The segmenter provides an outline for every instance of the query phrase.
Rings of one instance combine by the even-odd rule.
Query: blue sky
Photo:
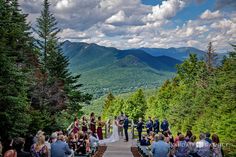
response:
[[[236,0],[50,0],[51,6],[50,10],[55,16],[58,21],[58,26],[62,29],[60,36],[61,40],[69,40],[79,42],[95,43],[106,46],[116,47],[122,49],[145,47],[161,47],[165,48],[172,47],[194,47],[205,50],[208,42],[212,41],[215,48],[219,53],[231,50],[229,43],[236,44]],[[35,20],[40,14],[42,0],[19,0],[22,10],[29,15],[28,19],[34,27]]]

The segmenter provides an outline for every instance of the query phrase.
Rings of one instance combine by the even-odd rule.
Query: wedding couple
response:
[[[128,116],[125,116],[124,121],[122,125],[121,126],[120,121],[117,117],[116,115],[114,118],[114,120],[112,126],[113,129],[112,134],[109,138],[102,140],[99,141],[100,144],[106,144],[115,142],[120,140],[119,133],[119,128],[122,127],[123,127],[125,134],[125,142],[128,142],[128,122],[129,124]]]

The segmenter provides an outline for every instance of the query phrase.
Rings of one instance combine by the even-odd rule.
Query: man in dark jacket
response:
[[[147,132],[148,136],[153,129],[153,122],[150,116],[149,119],[146,124],[146,125]]]
[[[124,126],[125,138],[125,142],[128,142],[129,138],[128,140],[128,127],[129,123],[128,116],[126,116],[124,121],[123,128]]]
[[[156,117],[153,125],[154,131],[156,134],[160,131],[159,128],[159,121]]]
[[[141,141],[141,137],[143,126],[142,118],[139,118],[139,122],[137,124],[137,128],[139,140],[140,143]]]
[[[58,140],[54,143],[51,144],[51,157],[66,157],[71,154],[71,150],[69,148],[68,144],[63,141],[64,137],[63,135],[59,135],[59,136]]]
[[[169,127],[168,121],[165,119],[164,119],[161,125],[162,132],[168,131]]]

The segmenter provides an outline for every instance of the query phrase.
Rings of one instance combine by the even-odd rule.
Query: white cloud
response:
[[[143,5],[140,0],[50,0],[51,4],[50,9],[57,19],[62,32],[59,34],[62,40],[67,39],[92,43],[92,42],[106,46],[110,46],[124,49],[138,47],[172,47],[193,46],[205,50],[208,42],[213,41],[217,51],[223,51],[230,48],[229,42],[236,44],[236,11],[229,12],[219,11],[212,11],[207,10],[195,19],[186,21],[177,27],[171,19],[171,18],[176,16],[178,12],[187,7],[190,1],[188,0],[165,0],[160,4],[155,6]],[[34,23],[40,12],[43,0],[19,0],[24,12],[29,14],[28,20]]]
[[[123,10],[120,10],[119,12],[113,15],[104,22],[111,24],[114,23],[124,22],[126,18],[126,16]]]
[[[174,17],[177,13],[179,11],[185,7],[186,3],[184,0],[168,0],[166,1],[162,1],[162,3],[161,5],[157,5],[152,7],[152,13],[148,14],[147,17],[144,18],[144,21],[154,21],[158,20],[167,19]]]
[[[200,18],[203,19],[207,20],[212,19],[218,18],[222,16],[219,10],[218,10],[214,12],[209,11],[211,10],[207,10],[201,14]]]

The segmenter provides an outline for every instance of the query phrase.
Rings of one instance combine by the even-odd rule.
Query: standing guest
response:
[[[181,133],[182,132],[178,132],[176,137],[175,137],[174,142],[176,145],[179,141],[179,136]]]
[[[150,116],[146,124],[147,134],[149,135],[153,128],[153,122],[151,118]]]
[[[160,130],[159,127],[159,121],[156,117],[153,125],[154,132],[157,134]]]
[[[142,132],[143,126],[142,118],[139,118],[139,120],[137,124],[137,128],[139,140],[139,142],[141,142],[141,138],[142,134],[141,136]]]
[[[90,116],[90,130],[94,133],[96,133],[96,127],[95,114],[92,112]]]
[[[206,139],[205,140],[209,143],[210,143],[211,145],[212,141],[210,138],[211,134],[209,132],[206,132],[205,136],[206,134]]]
[[[167,120],[165,118],[161,124],[161,126],[162,132],[163,132],[167,131],[169,128],[169,124]]]
[[[47,146],[45,144],[45,136],[42,132],[39,136],[38,134],[37,141],[36,143],[32,145],[31,150],[31,157],[49,157],[49,154]]]
[[[212,137],[212,145],[211,143],[212,151],[212,157],[223,157],[224,156],[220,142],[219,137],[215,134],[213,134]]]
[[[82,130],[84,133],[88,131],[87,122],[88,124],[86,117],[84,115],[82,118]]]
[[[170,138],[168,132],[169,131],[164,131],[166,132],[163,132],[164,137],[164,141],[167,143],[170,143]]]
[[[200,141],[196,142],[196,154],[201,157],[209,157],[210,155],[210,145],[205,139],[206,137],[204,133],[201,133],[199,137]]]
[[[195,153],[196,147],[196,141],[195,143],[196,139],[196,136],[194,135],[193,134],[188,143],[188,145],[190,154],[189,152],[190,157],[191,156],[194,156],[196,152]]]
[[[76,134],[79,130],[79,121],[77,117],[74,119],[74,125],[73,132]]]
[[[155,135],[155,141],[152,145],[151,147],[152,147],[151,151],[153,155],[153,157],[168,157],[170,153],[170,145],[165,142],[164,141],[164,137],[161,133],[160,135]]]
[[[124,113],[122,111],[120,116],[118,116],[119,125],[120,125],[118,128],[119,137],[120,136],[124,137],[123,136],[123,127],[122,127],[124,123],[125,117]]]
[[[64,140],[64,136],[63,135],[59,135],[58,138],[58,140],[54,143],[51,144],[51,157],[66,157],[72,153],[68,145],[68,144],[63,141]]]
[[[102,140],[103,138],[102,128],[105,124],[105,123],[101,121],[101,117],[99,115],[97,123],[98,128],[97,126],[97,133],[99,140]]]
[[[190,139],[192,135],[191,129],[190,131],[188,128],[185,138],[185,140],[187,143]]]
[[[179,142],[178,142],[176,146],[175,144],[175,156],[178,157],[188,157],[189,155],[189,148],[187,142],[186,143],[184,135],[180,134],[179,137]]]

